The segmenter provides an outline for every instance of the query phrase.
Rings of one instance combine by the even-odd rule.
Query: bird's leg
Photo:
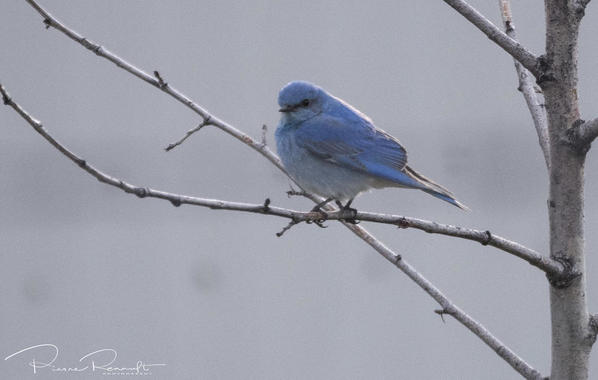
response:
[[[350,206],[354,199],[350,199],[344,206],[339,200],[335,201],[337,205],[340,209],[340,211],[350,213],[352,216],[349,218],[344,218],[345,221],[352,224],[356,224],[360,223],[355,218],[357,214],[357,210],[354,208],[350,207]]]
[[[313,222],[317,225],[322,228],[328,228],[323,223],[327,218],[327,214],[324,210],[320,209],[323,207],[331,201],[334,199],[332,198],[328,198],[313,207],[311,211],[312,212],[318,212],[323,214],[324,216],[323,218],[311,221],[307,221],[305,222],[309,224]]]

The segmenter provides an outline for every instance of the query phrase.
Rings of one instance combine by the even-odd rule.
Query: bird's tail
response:
[[[423,191],[430,194],[451,204],[464,210],[470,210],[467,206],[458,201],[451,192],[442,186],[436,183],[422,175],[418,173],[414,170],[408,166],[405,166],[404,171],[408,176],[419,184],[420,184],[419,188]]]

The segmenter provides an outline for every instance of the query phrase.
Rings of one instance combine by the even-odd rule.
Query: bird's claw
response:
[[[328,218],[328,214],[319,207],[317,206],[310,211],[313,212],[317,212],[322,214],[323,216],[322,218],[311,220],[307,220],[306,222],[307,224],[311,224],[313,223],[317,225],[318,227],[323,228],[327,228],[327,226],[323,224]]]

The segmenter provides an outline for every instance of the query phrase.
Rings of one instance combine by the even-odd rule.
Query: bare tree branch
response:
[[[519,62],[536,77],[539,77],[541,73],[538,63],[538,58],[517,41],[506,34],[464,0],[445,0],[443,1],[452,7],[473,24],[489,38]]]
[[[471,331],[495,351],[502,358],[524,377],[536,379],[542,378],[540,373],[532,367],[495,337],[478,322],[469,316],[455,305],[426,279],[397,254],[391,250],[360,226],[341,221],[349,229],[365,241],[407,275],[440,304],[443,309]],[[32,0],[27,0],[44,18],[44,23],[59,30],[88,49],[109,60],[117,65],[172,96],[199,114],[205,123],[215,126],[230,134],[257,151],[286,173],[279,159],[269,148],[240,131],[210,114],[181,93],[171,87],[158,74],[156,79],[100,46],[90,42],[73,31],[67,28]],[[536,58],[518,44],[512,47],[512,42],[507,41],[505,45],[517,55],[521,55],[525,65],[534,66]],[[22,117],[29,116],[6,95],[5,99]],[[83,168],[87,168],[87,164],[76,156],[71,157],[69,152],[62,152]],[[29,123],[39,132],[44,130],[40,123],[30,117]],[[270,208],[267,202],[259,206],[264,209]],[[146,190],[139,196],[147,196]],[[497,39],[502,40],[499,34]]]
[[[190,136],[204,127],[210,124],[209,120],[204,119],[199,125],[187,131],[185,135],[181,138],[175,142],[168,145],[165,149],[165,151],[169,151],[176,147],[176,146],[180,145]]]
[[[533,120],[534,125],[538,136],[539,142],[545,161],[547,167],[550,168],[550,152],[548,130],[548,125],[546,111],[543,102],[539,101],[538,94],[541,90],[536,84],[529,71],[521,65],[522,64],[516,59],[513,60],[519,81],[519,89],[522,93],[524,97]],[[514,40],[517,41],[516,29],[512,20],[512,16],[509,0],[499,0],[499,5],[506,34]]]
[[[271,151],[267,146],[263,146],[246,134],[212,115],[206,110],[164,81],[157,71],[153,77],[108,50],[100,45],[91,41],[64,25],[43,8],[34,0],[25,0],[44,17],[44,23],[47,28],[52,27],[60,31],[69,37],[97,55],[110,61],[116,65],[148,83],[168,94],[198,114],[203,120],[202,124],[215,126],[227,133],[240,140],[263,155],[275,165],[283,171],[284,169],[279,159]],[[193,133],[190,133],[183,138],[184,140]]]
[[[440,234],[479,242],[483,245],[489,245],[509,253],[526,261],[532,265],[557,278],[564,276],[565,272],[562,264],[520,244],[493,234],[489,231],[483,231],[458,227],[405,216],[393,215],[365,212],[358,212],[354,214],[348,210],[338,210],[331,212],[305,212],[284,208],[272,206],[268,198],[264,204],[253,204],[197,197],[172,193],[132,184],[103,172],[59,142],[47,132],[40,122],[31,116],[15,102],[11,98],[0,82],[0,92],[5,104],[10,106],[14,109],[39,133],[57,149],[81,168],[103,183],[116,187],[126,192],[142,198],[146,197],[167,200],[177,207],[184,204],[206,207],[213,209],[240,211],[281,217],[291,219],[292,223],[283,230],[284,232],[293,225],[303,222],[311,222],[321,220],[343,220],[351,218],[357,220],[396,225],[401,228],[412,228],[435,234]]]
[[[380,215],[380,219],[386,223],[397,220],[395,223],[402,228],[415,228],[429,233],[446,235],[479,242],[483,245],[489,245],[514,255],[541,269],[547,273],[557,277],[568,276],[565,269],[562,264],[520,244],[493,234],[489,230],[484,231],[443,224],[414,218],[391,215]],[[377,222],[376,214],[362,212],[358,212],[356,216],[358,220]]]

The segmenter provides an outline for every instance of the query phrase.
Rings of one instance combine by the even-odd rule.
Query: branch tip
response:
[[[210,119],[209,117],[205,119],[198,125],[198,126],[186,132],[186,133],[182,138],[175,142],[168,145],[164,150],[167,152],[171,150],[177,146],[180,145],[188,138],[193,134],[201,129],[205,126],[210,124]]]
[[[292,228],[295,225],[301,222],[293,218],[282,230],[276,233],[277,238],[278,237],[282,237],[284,234],[286,232]]]

